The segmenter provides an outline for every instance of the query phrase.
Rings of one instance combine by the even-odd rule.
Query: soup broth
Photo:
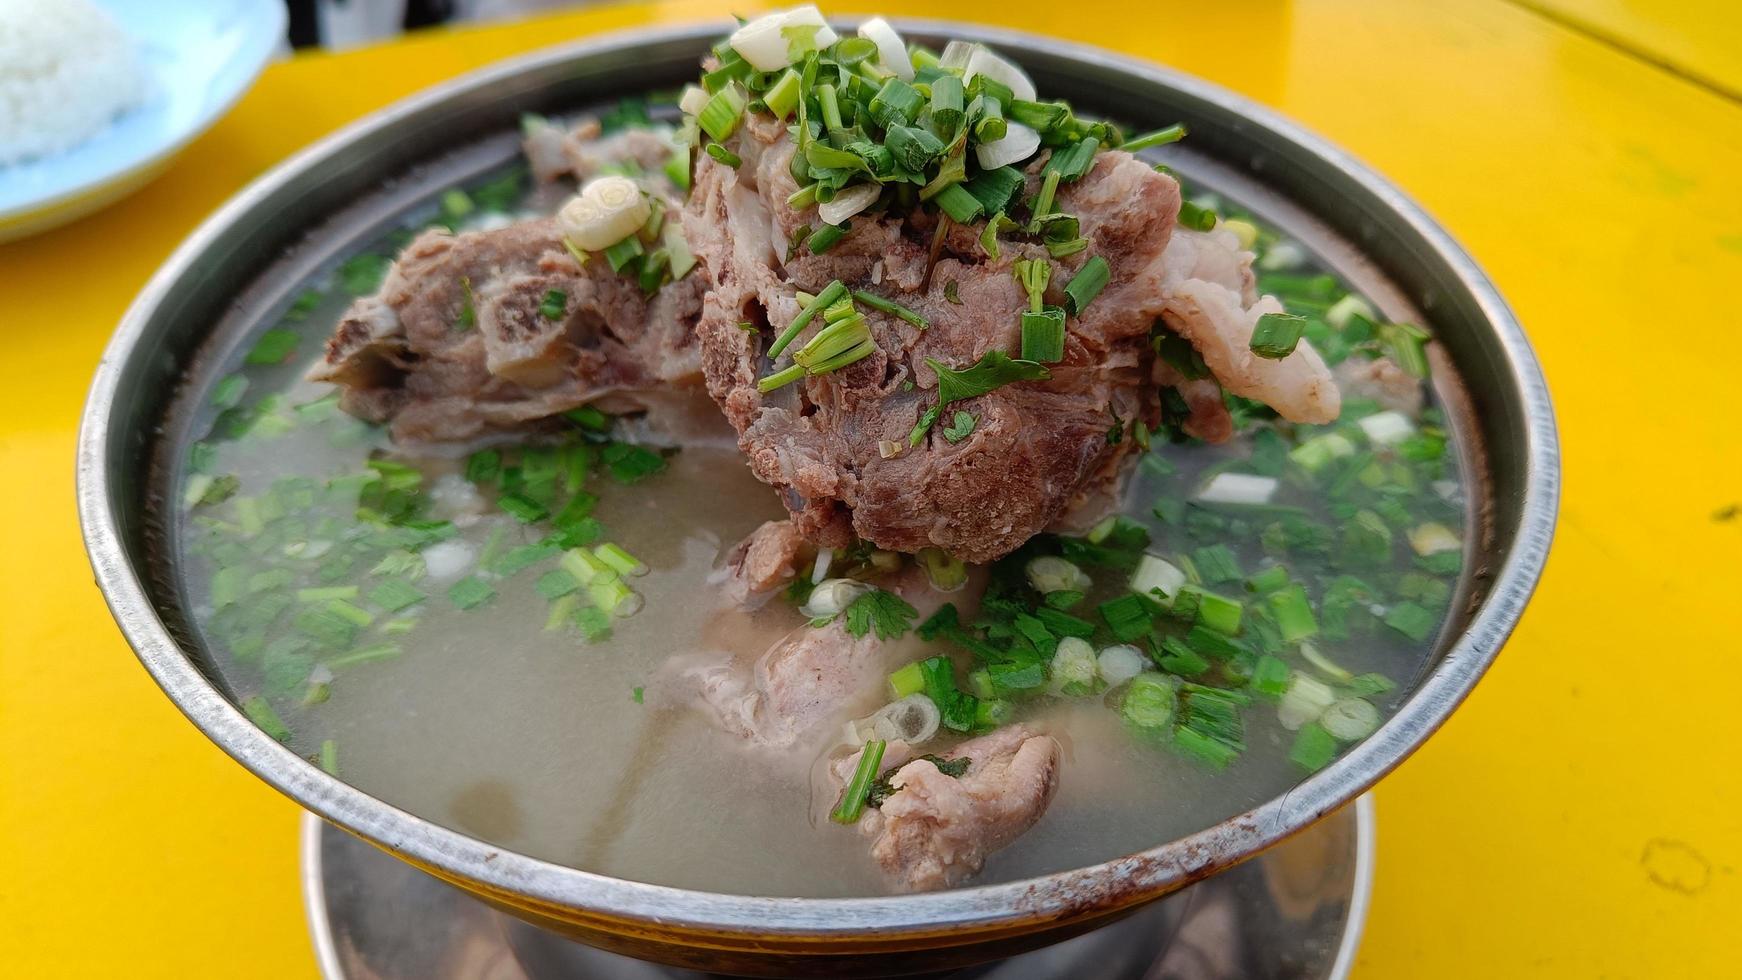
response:
[[[341,413],[329,388],[299,380],[348,299],[374,290],[404,231],[326,270],[268,324],[242,362],[200,394],[217,417],[181,464],[174,546],[192,621],[209,662],[256,724],[346,781],[396,806],[509,849],[590,871],[666,885],[761,895],[854,896],[886,891],[861,834],[826,819],[834,791],[819,775],[823,758],[841,748],[838,724],[798,752],[771,756],[722,731],[669,684],[671,660],[749,659],[807,621],[783,595],[750,614],[730,608],[717,586],[724,554],[763,521],[785,516],[776,495],[752,477],[725,427],[692,426],[677,440],[643,421],[584,410],[518,441],[435,450],[392,445],[383,431]],[[1017,719],[1059,738],[1065,749],[1056,799],[1032,831],[991,857],[978,882],[1016,879],[1109,859],[1203,829],[1282,793],[1372,728],[1366,719],[1286,719],[1290,684],[1315,684],[1338,702],[1361,701],[1389,714],[1425,663],[1450,606],[1460,564],[1464,499],[1450,438],[1432,403],[1412,417],[1351,396],[1336,425],[1286,425],[1253,403],[1231,399],[1238,435],[1212,446],[1161,429],[1123,494],[1121,518],[1079,538],[1049,536],[993,567],[991,598],[1026,595],[1026,562],[1042,552],[1074,560],[1093,581],[1083,597],[1047,596],[1051,609],[1090,625],[1097,650],[1121,641],[1112,618],[1143,553],[1165,559],[1207,597],[1236,603],[1243,617],[1225,650],[1184,620],[1134,638],[1149,667],[1183,685],[1180,712],[1232,710],[1236,730],[1208,723],[1162,740],[1135,729],[1114,685],[1070,693],[996,691]],[[1279,294],[1329,360],[1383,351],[1399,328],[1384,323],[1294,243],[1253,225],[1262,290]],[[408,215],[407,230],[436,221],[464,227],[553,208],[517,168]],[[941,654],[955,658],[963,689],[974,686],[975,654],[938,633],[907,633],[888,654],[895,665]],[[590,583],[569,552],[610,544],[647,570]],[[1229,473],[1275,481],[1263,502],[1206,490]],[[839,721],[865,716],[890,698],[879,690],[842,709]],[[1239,209],[1199,197],[1229,220]]]

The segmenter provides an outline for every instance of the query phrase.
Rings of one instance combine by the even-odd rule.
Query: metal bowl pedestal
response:
[[[1348,975],[1363,928],[1373,877],[1374,811],[1371,794],[1256,858],[1153,903],[1115,923],[1049,947],[985,965],[937,975],[968,980],[1037,980],[1087,976],[1107,980],[1336,980]],[[704,980],[714,975],[654,964],[583,945],[510,916],[336,828],[311,814],[304,814],[301,830],[301,863],[306,913],[324,980]]]

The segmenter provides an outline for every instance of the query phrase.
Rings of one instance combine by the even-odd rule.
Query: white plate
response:
[[[63,223],[107,205],[154,177],[177,151],[215,122],[249,87],[284,39],[286,13],[282,0],[96,0],[112,14],[140,52],[150,88],[143,105],[122,115],[104,130],[70,150],[0,168],[0,242],[19,238]]]

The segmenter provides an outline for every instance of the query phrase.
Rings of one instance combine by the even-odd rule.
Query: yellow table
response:
[[[1716,516],[1742,502],[1742,429],[1732,418],[1738,321],[1729,304],[1742,275],[1742,107],[1499,0],[1269,3],[1252,0],[1156,4],[1012,1],[959,12],[1161,60],[1248,94],[1300,119],[1393,176],[1474,252],[1516,307],[1548,369],[1565,445],[1565,505],[1548,575],[1507,652],[1455,720],[1378,790],[1378,882],[1359,973],[1370,978],[1737,976],[1733,937],[1742,916],[1742,715],[1734,705],[1742,648],[1736,564],[1742,521]],[[0,639],[0,973],[9,976],[311,977],[315,971],[301,920],[294,851],[296,808],[232,763],[185,722],[135,663],[100,603],[78,540],[72,492],[73,434],[89,375],[112,326],[147,276],[208,210],[286,154],[339,124],[427,85],[518,51],[593,32],[719,14],[718,6],[676,2],[607,8],[506,26],[437,32],[347,55],[303,55],[270,68],[256,89],[155,184],[101,215],[0,252]],[[887,2],[889,14],[950,13],[933,3]]]

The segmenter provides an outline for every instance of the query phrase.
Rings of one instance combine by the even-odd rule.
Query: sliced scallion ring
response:
[[[628,178],[614,175],[596,178],[589,183],[558,212],[558,221],[566,238],[578,248],[588,251],[601,251],[638,232],[649,219],[652,210],[638,185]]]

